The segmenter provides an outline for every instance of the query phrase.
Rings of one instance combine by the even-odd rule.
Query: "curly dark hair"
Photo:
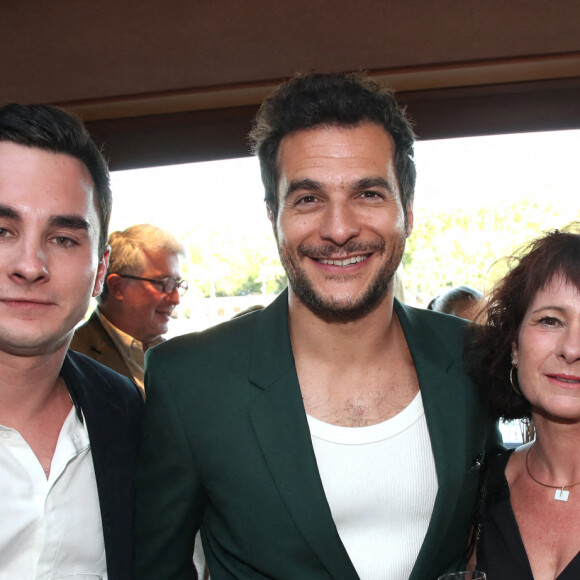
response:
[[[99,249],[99,256],[103,255],[107,247],[108,230],[112,206],[112,198],[108,165],[80,119],[60,108],[45,104],[25,105],[10,103],[0,108],[0,140],[28,147],[34,147],[54,153],[64,153],[79,160],[87,167],[95,186],[95,194],[100,222]]]
[[[473,323],[468,328],[464,358],[466,370],[479,389],[485,403],[496,418],[511,419],[531,418],[531,407],[525,397],[516,394],[510,383],[510,375],[513,345],[517,343],[520,326],[536,294],[555,278],[559,276],[580,290],[580,222],[575,222],[560,230],[554,230],[526,245],[515,255],[508,258],[510,270],[495,286],[489,295],[487,309],[483,312],[488,321],[484,324]],[[518,376],[514,371],[514,382]]]
[[[280,143],[284,137],[299,130],[327,126],[338,126],[353,127],[366,123],[375,123],[383,127],[393,139],[395,147],[395,166],[401,192],[401,199],[406,221],[408,204],[413,200],[416,177],[413,146],[415,138],[410,121],[395,99],[393,91],[382,87],[372,80],[359,73],[304,74],[298,75],[284,83],[263,102],[256,116],[253,128],[249,136],[253,152],[259,157],[267,207],[273,216],[277,217],[278,207],[277,189],[278,173],[277,159]]]

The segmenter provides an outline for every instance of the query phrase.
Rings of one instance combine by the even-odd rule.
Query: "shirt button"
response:
[[[2,430],[1,432],[0,430],[0,436],[5,439],[7,439],[11,437],[11,432]]]

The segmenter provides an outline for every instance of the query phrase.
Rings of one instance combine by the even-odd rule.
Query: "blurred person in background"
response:
[[[443,294],[432,299],[426,309],[453,315],[468,320],[473,320],[482,306],[483,294],[477,290],[467,286],[463,285],[451,289]]]
[[[162,335],[167,333],[171,316],[181,297],[187,289],[187,282],[181,278],[179,260],[184,254],[183,246],[174,236],[155,226],[142,223],[111,234],[109,240],[111,250],[108,270],[103,291],[97,299],[98,306],[86,323],[77,329],[70,348],[87,355],[135,381],[143,390],[144,386],[144,353],[151,347],[163,341]]]

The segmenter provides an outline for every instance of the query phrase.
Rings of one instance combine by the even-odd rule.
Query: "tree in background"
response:
[[[580,208],[564,215],[555,202],[527,200],[521,203],[514,203],[509,206],[483,207],[470,211],[459,208],[454,212],[436,212],[416,218],[417,226],[408,241],[403,261],[403,279],[408,298],[415,297],[416,303],[425,305],[445,288],[465,284],[484,291],[505,273],[507,267],[500,259],[513,253],[519,247],[548,229],[565,226],[569,222],[580,217]]]
[[[192,231],[182,238],[188,251],[189,261],[184,266],[184,275],[188,278],[190,285],[195,287],[203,297],[213,297],[236,296],[252,294],[277,294],[286,286],[286,276],[278,258],[276,246],[271,234],[266,234],[263,239],[234,236],[215,228],[209,235],[201,237]]]
[[[500,259],[511,254],[519,247],[547,229],[563,226],[575,219],[580,219],[580,208],[565,214],[557,200],[528,200],[502,207],[482,207],[472,210],[457,208],[453,213],[445,212],[416,213],[415,228],[407,243],[402,272],[407,302],[424,306],[444,289],[465,284],[485,292],[507,269]],[[182,239],[190,257],[183,266],[184,276],[189,280],[191,294],[197,292],[198,297],[219,297],[258,294],[268,295],[277,294],[286,286],[286,277],[279,260],[273,233],[250,232],[246,235],[223,230],[215,225],[203,232],[188,232]]]

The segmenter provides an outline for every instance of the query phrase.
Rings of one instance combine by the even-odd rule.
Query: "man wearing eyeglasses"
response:
[[[163,341],[162,337],[168,330],[168,324],[174,309],[187,289],[187,282],[180,277],[179,259],[184,253],[181,243],[169,233],[149,223],[130,227],[123,231],[113,232],[110,236],[111,257],[105,285],[102,293],[98,299],[98,307],[86,323],[77,330],[71,344],[72,349],[85,354],[132,379],[143,389],[144,385],[144,354],[147,349]]]

